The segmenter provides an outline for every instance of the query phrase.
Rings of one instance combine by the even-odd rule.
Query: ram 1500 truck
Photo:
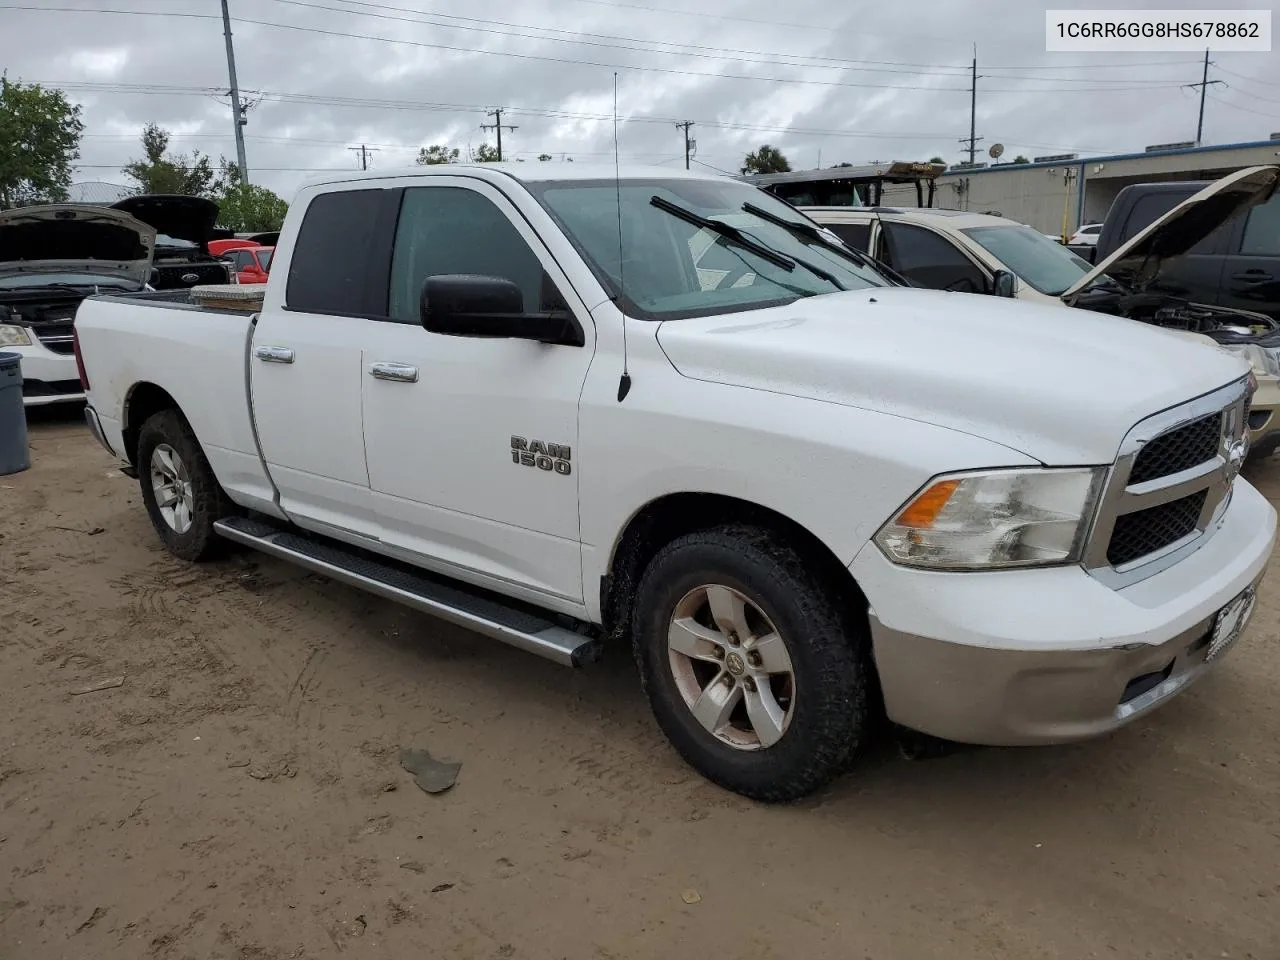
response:
[[[585,662],[608,642],[630,643],[656,720],[679,753],[710,779],[751,797],[779,801],[808,793],[847,766],[878,716],[937,737],[980,744],[1039,744],[1097,736],[1152,711],[1203,675],[1242,634],[1275,536],[1275,511],[1238,473],[1252,381],[1247,363],[1220,350],[1123,318],[898,286],[793,208],[742,182],[659,170],[515,164],[335,176],[304,187],[291,206],[259,313],[234,313],[151,294],[95,297],[80,307],[76,327],[93,433],[140,481],[143,501],[161,541],[178,557],[200,561],[233,540],[569,665]]]

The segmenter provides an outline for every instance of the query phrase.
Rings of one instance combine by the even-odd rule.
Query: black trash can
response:
[[[22,393],[21,354],[0,352],[0,475],[14,474],[28,469],[30,464],[26,422]]]

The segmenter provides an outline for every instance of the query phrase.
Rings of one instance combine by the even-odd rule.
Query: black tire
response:
[[[642,683],[659,726],[684,759],[710,780],[744,796],[767,802],[793,801],[821,787],[848,767],[870,725],[873,677],[866,620],[837,603],[835,590],[816,580],[801,554],[778,535],[760,528],[736,525],[685,535],[662,548],[648,565],[637,590],[632,619],[633,642]],[[697,720],[682,695],[669,662],[667,634],[676,606],[687,593],[709,583],[724,585],[748,598],[771,622],[786,643],[794,675],[794,712],[780,739],[771,746],[749,750],[738,749],[720,739]]]
[[[236,508],[223,491],[188,423],[179,411],[171,409],[156,413],[145,422],[140,430],[136,465],[143,501],[154,528],[169,552],[186,561],[203,561],[225,553],[227,541],[214,533],[213,522],[236,513]],[[180,456],[188,474],[191,490],[191,525],[181,534],[163,518],[153,486],[151,468],[153,451],[161,444],[169,445]]]

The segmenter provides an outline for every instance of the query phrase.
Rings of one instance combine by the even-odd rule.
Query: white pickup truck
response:
[[[136,476],[158,536],[176,556],[199,561],[234,540],[569,665],[589,661],[604,643],[630,642],[658,724],[685,759],[712,780],[751,797],[779,801],[808,793],[846,767],[878,716],[936,737],[982,744],[1043,744],[1100,735],[1152,710],[1202,675],[1242,633],[1275,538],[1276,512],[1239,473],[1252,377],[1243,359],[1127,319],[897,286],[794,209],[742,182],[660,170],[521,164],[336,175],[303,188],[290,209],[260,313],[212,309],[161,294],[92,297],[75,320],[92,431]]]

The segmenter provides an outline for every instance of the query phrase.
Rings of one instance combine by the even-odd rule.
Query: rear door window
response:
[[[370,189],[332,192],[317,195],[308,206],[289,264],[286,297],[287,309],[303,312],[344,316],[357,316],[375,312],[381,313],[371,296],[369,257],[380,229],[381,200],[386,191]]]

